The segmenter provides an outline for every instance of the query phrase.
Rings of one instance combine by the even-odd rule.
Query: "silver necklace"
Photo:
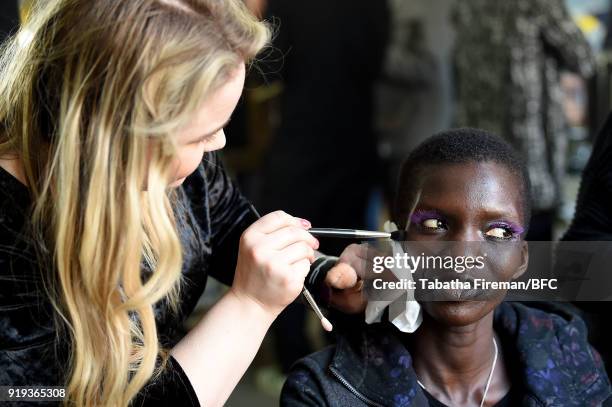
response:
[[[480,405],[480,407],[483,407],[492,379],[493,375],[495,369],[498,356],[498,346],[496,342],[495,338],[493,338],[494,349],[495,349],[494,357],[491,369],[489,374],[488,377],[483,395]],[[426,388],[417,378],[417,383],[425,390],[427,389]]]

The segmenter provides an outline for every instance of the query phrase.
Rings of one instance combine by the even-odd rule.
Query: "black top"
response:
[[[574,218],[567,232],[561,240],[570,241],[607,241],[612,240],[612,113],[611,113],[597,136],[589,162],[583,172]]]
[[[612,114],[611,112],[597,135],[589,161],[583,172],[574,217],[570,226],[561,240],[566,241],[612,241]],[[592,343],[602,354],[608,368],[608,372],[612,373],[612,351],[609,346],[612,341],[612,330],[608,329],[609,317],[612,312],[612,302],[606,301],[581,301],[574,304],[582,310],[587,312],[586,317],[592,333]],[[568,250],[565,254],[561,250],[556,259],[557,265],[567,265],[576,260],[576,253]]]
[[[67,342],[64,337],[57,341],[52,315],[53,310],[44,291],[31,243],[20,233],[24,227],[31,201],[28,189],[0,166],[0,386],[63,385],[62,376],[65,372]],[[161,346],[172,348],[181,338],[181,324],[193,309],[204,290],[208,274],[227,285],[232,283],[241,232],[256,219],[248,201],[241,195],[229,178],[215,154],[207,154],[198,169],[186,179],[178,191],[182,204],[177,217],[184,258],[180,311],[178,317],[170,313],[162,303],[156,305],[155,310]],[[193,388],[177,361],[170,357],[168,367],[159,379],[147,385],[139,395],[134,405],[144,405],[171,400],[179,405],[199,405]]]

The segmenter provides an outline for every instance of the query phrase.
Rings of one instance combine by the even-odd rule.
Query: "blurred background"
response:
[[[315,227],[380,228],[389,215],[400,163],[418,143],[439,130],[460,126],[480,127],[494,132],[511,142],[527,158],[534,194],[531,240],[559,239],[572,219],[581,173],[589,157],[594,136],[608,114],[612,101],[612,0],[475,0],[465,1],[443,0],[244,0],[253,13],[274,26],[274,41],[250,69],[243,97],[226,131],[227,143],[222,159],[246,195],[263,214],[278,208],[310,220]],[[295,360],[332,342],[334,336],[324,336],[316,318],[300,302],[289,307],[273,325],[255,361],[226,405],[254,407],[276,405],[285,374]],[[31,1],[4,0],[0,4],[0,36],[10,35],[27,16]],[[212,281],[185,329],[194,324],[226,288]],[[321,251],[338,255],[343,248],[333,241],[322,241]]]

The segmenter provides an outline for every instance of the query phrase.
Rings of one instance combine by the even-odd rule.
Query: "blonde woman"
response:
[[[21,32],[4,47],[0,62],[0,340],[0,386],[66,385],[66,404],[82,406],[116,406],[150,404],[171,400],[180,405],[222,406],[252,360],[265,333],[279,312],[299,295],[319,244],[308,232],[309,222],[278,211],[258,219],[246,200],[232,184],[214,153],[226,144],[223,129],[237,103],[243,87],[246,65],[268,41],[268,28],[252,17],[238,0],[54,0],[36,5]],[[232,287],[184,339],[176,331],[204,289],[208,274]],[[349,249],[328,278],[334,288],[354,286],[356,249]],[[362,309],[361,296],[352,289],[334,293],[331,303],[348,312]]]

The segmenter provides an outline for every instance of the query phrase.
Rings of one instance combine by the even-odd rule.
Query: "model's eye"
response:
[[[422,226],[429,229],[439,229],[444,227],[444,225],[442,221],[438,219],[432,218],[430,219],[426,219],[422,221]]]
[[[492,237],[498,239],[509,239],[513,237],[513,233],[508,229],[503,227],[494,227],[490,229],[485,233],[488,237]]]
[[[437,211],[429,210],[416,210],[411,217],[411,223],[420,230],[424,232],[440,232],[448,229],[445,221],[445,217],[441,214],[437,213]]]

